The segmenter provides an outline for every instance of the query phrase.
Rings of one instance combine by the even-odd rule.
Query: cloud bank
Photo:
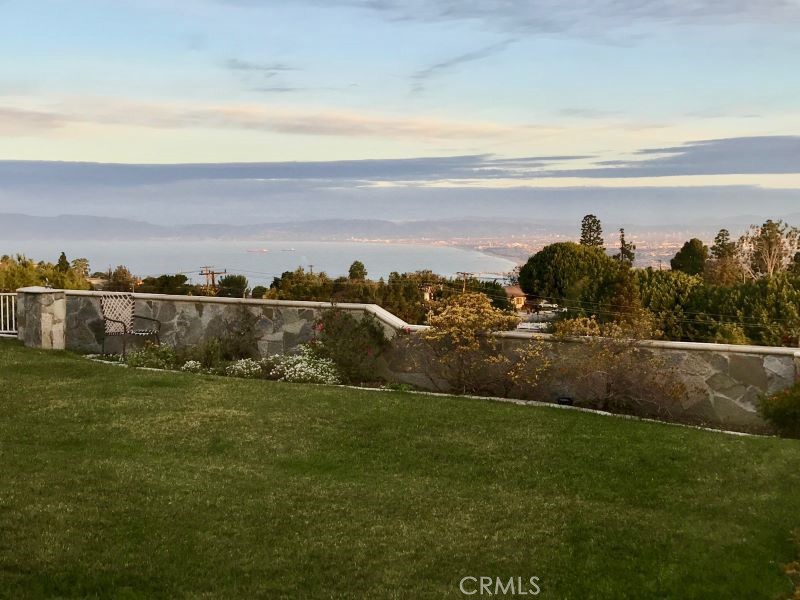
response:
[[[89,124],[109,126],[130,126],[167,129],[202,128],[252,130],[286,134],[414,139],[419,140],[468,140],[518,138],[534,133],[555,132],[559,127],[522,123],[510,124],[491,122],[450,120],[431,117],[388,116],[343,110],[277,107],[267,107],[256,104],[231,104],[205,105],[170,103],[147,103],[119,100],[75,99],[55,103],[42,108],[32,109],[0,105],[0,135],[12,136],[37,134],[75,124]]]
[[[600,35],[609,29],[622,30],[661,25],[683,26],[696,25],[777,24],[782,25],[800,22],[800,3],[794,0],[512,0],[306,0],[307,3],[328,6],[334,5],[357,8],[379,14],[388,19],[424,22],[460,21],[476,23],[485,28],[516,33],[570,33]],[[269,7],[273,0],[215,0],[223,5],[247,7]]]
[[[800,136],[764,136],[760,137],[730,138],[691,142],[678,146],[640,149],[631,160],[598,161],[586,168],[570,168],[571,162],[592,160],[590,155],[563,156],[497,157],[489,154],[391,159],[289,162],[150,165],[20,161],[0,161],[0,178],[6,186],[37,184],[48,182],[64,185],[88,183],[121,186],[159,184],[198,180],[312,182],[317,186],[368,185],[407,182],[423,185],[439,182],[518,180],[524,186],[524,181],[540,178],[602,178],[607,179],[703,175],[762,174],[800,174]]]
[[[638,151],[636,160],[599,161],[598,168],[566,170],[548,176],[565,176],[593,178],[654,177],[694,175],[769,174],[800,174],[800,136],[757,136],[707,140],[688,143],[680,146],[642,149]]]

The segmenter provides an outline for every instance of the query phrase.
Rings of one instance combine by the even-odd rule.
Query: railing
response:
[[[0,293],[0,336],[17,336],[16,306],[16,293]]]

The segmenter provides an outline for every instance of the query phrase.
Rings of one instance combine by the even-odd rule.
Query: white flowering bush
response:
[[[187,360],[183,365],[180,370],[184,372],[195,373],[200,373],[203,369],[203,365],[199,361],[193,360]]]
[[[225,370],[226,375],[234,377],[247,378],[255,378],[261,375],[262,371],[261,364],[257,361],[249,358],[239,360],[227,366]]]
[[[272,372],[276,366],[280,363],[281,359],[283,358],[282,355],[271,355],[261,359],[259,362],[263,373],[272,379]]]
[[[332,360],[321,357],[315,353],[310,346],[302,346],[297,354],[285,355],[276,359],[276,363],[270,373],[270,377],[283,381],[295,383],[310,383],[334,385],[340,383],[341,379],[335,364]]]

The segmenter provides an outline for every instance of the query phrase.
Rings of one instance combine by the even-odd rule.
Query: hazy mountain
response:
[[[64,215],[45,217],[0,212],[0,240],[139,240],[172,239],[200,240],[205,239],[251,240],[335,240],[358,239],[385,240],[455,240],[460,238],[505,240],[510,242],[517,238],[552,236],[577,237],[581,219],[550,219],[526,220],[457,218],[402,221],[378,219],[324,219],[240,225],[212,224],[159,225],[140,220],[82,215]],[[740,215],[716,222],[632,224],[628,222],[603,222],[608,236],[620,226],[630,227],[630,235],[667,234],[688,237],[693,235],[710,236],[723,225],[735,232],[761,220],[758,215]],[[791,222],[800,223],[800,212],[785,216]]]
[[[535,235],[551,232],[565,232],[575,227],[573,223],[552,221],[546,223],[466,219],[397,222],[373,219],[336,219],[243,225],[216,225],[202,224],[166,226],[128,219],[74,215],[61,215],[54,217],[41,217],[19,214],[0,214],[0,240],[38,240],[42,239],[87,240],[186,239],[242,239],[330,240],[355,238],[372,239],[443,239],[466,237],[470,238]]]

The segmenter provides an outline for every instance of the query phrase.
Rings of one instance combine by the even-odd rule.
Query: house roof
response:
[[[526,294],[522,290],[520,286],[517,285],[513,286],[508,286],[504,288],[507,296],[512,298],[517,297],[526,297]]]

